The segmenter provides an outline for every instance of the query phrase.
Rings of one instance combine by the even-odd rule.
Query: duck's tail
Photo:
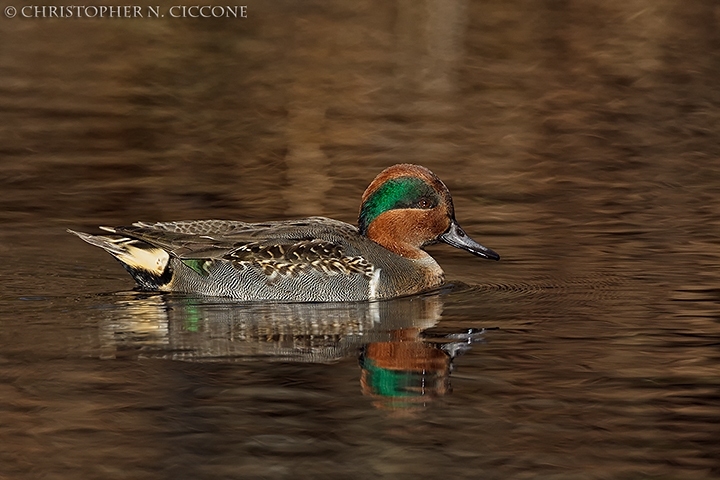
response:
[[[103,235],[93,235],[67,229],[68,232],[78,236],[87,243],[101,248],[115,257],[133,277],[142,288],[155,290],[169,283],[172,277],[172,271],[170,267],[170,254],[163,249],[140,240],[129,237],[118,235],[107,236]],[[110,227],[99,227],[110,232],[116,232]]]

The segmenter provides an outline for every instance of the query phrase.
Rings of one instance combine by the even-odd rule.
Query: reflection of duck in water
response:
[[[320,216],[301,220],[255,224],[218,220],[159,223],[137,223],[130,227],[103,228],[117,235],[101,236],[75,232],[80,238],[107,251],[118,259],[144,290],[190,292],[213,296],[229,297],[245,301],[269,300],[303,302],[329,302],[386,299],[435,289],[445,281],[442,269],[422,248],[440,241],[482,257],[499,260],[496,253],[472,240],[457,223],[451,196],[446,186],[429,170],[421,166],[402,164],[387,168],[377,176],[363,194],[358,227]]]
[[[388,341],[369,343],[362,348],[359,363],[362,370],[361,377],[361,387],[363,394],[375,398],[375,405],[382,408],[397,409],[417,408],[425,405],[437,397],[443,396],[451,391],[450,382],[450,375],[453,369],[453,360],[470,349],[473,344],[483,339],[485,329],[471,329],[460,332],[436,336],[429,336],[426,330],[412,327],[389,332],[391,337]]]
[[[363,348],[359,362],[362,370],[361,379],[362,393],[379,399],[376,405],[384,407],[399,408],[416,406],[425,403],[435,397],[445,395],[449,390],[449,380],[451,356],[436,345],[424,342],[420,337],[420,329],[410,328],[392,332],[393,339],[389,341],[370,343]]]
[[[377,302],[316,303],[238,303],[230,300],[155,294],[137,294],[127,299],[119,300],[103,328],[103,336],[108,342],[107,348],[141,346],[146,351],[156,349],[155,355],[180,360],[206,362],[231,362],[258,359],[270,361],[331,362],[353,355],[365,344],[392,340],[394,331],[409,329],[422,331],[435,325],[441,317],[442,301],[438,293]]]
[[[458,351],[464,351],[471,340],[465,334],[453,340],[446,337],[426,338],[426,330],[436,325],[442,314],[442,299],[439,293],[378,302],[271,304],[240,304],[227,300],[153,294],[138,294],[119,300],[101,328],[104,358],[136,355],[185,361],[231,363],[252,361],[329,363],[360,354],[362,393],[378,398],[376,405],[394,408],[416,407],[448,392],[452,360]]]

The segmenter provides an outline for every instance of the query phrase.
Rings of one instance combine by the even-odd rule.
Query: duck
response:
[[[375,177],[362,195],[358,225],[318,216],[294,220],[252,223],[230,220],[200,220],[161,222],[136,222],[129,226],[98,227],[109,234],[91,234],[71,230],[67,231],[88,243],[104,250],[116,258],[134,279],[139,290],[196,294],[215,297],[228,297],[239,301],[324,302],[373,301],[418,294],[440,288],[445,282],[445,275],[439,264],[425,251],[425,247],[441,242],[486,259],[500,260],[497,253],[472,239],[456,221],[452,196],[444,183],[426,167],[410,164],[397,164],[385,169]]]

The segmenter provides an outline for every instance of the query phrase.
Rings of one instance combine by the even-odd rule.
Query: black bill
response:
[[[454,218],[448,231],[438,237],[443,242],[454,247],[465,250],[471,253],[488,259],[499,260],[500,256],[492,250],[476,242],[465,233],[463,229],[457,223]]]

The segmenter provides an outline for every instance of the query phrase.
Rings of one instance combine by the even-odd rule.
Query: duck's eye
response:
[[[429,198],[422,197],[424,198],[419,199],[416,204],[417,208],[423,209],[427,209],[432,207],[432,203]]]

